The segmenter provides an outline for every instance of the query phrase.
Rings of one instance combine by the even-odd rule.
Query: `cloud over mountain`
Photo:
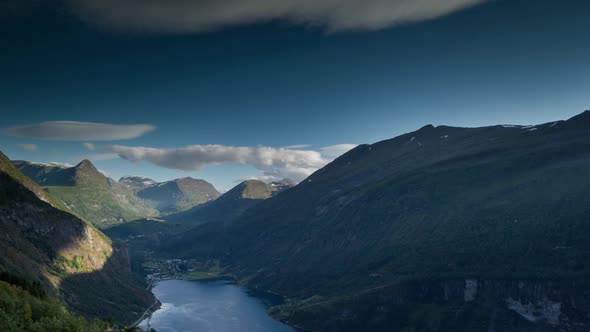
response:
[[[115,29],[154,32],[179,33],[204,31],[243,24],[276,20],[285,20],[300,24],[320,26],[329,31],[364,30],[374,30],[405,23],[431,19],[445,15],[461,9],[482,3],[486,0],[280,0],[132,0],[68,0],[74,12],[84,19],[93,23]]]
[[[235,164],[250,165],[263,172],[266,177],[272,177],[276,179],[287,178],[299,181],[308,176],[316,170],[324,166],[331,161],[333,156],[324,156],[321,151],[305,150],[296,150],[284,148],[277,148],[260,146],[256,147],[244,147],[217,145],[194,145],[178,148],[167,149],[163,148],[137,147],[114,145],[106,148],[123,158],[132,161],[144,161],[167,168],[186,171],[199,170],[208,165]],[[330,147],[323,148],[332,151]],[[346,152],[340,147],[340,151]]]
[[[3,129],[2,133],[9,136],[33,138],[49,140],[76,141],[106,141],[125,140],[140,137],[156,129],[154,125],[144,124],[122,125],[100,123],[69,121],[51,121],[27,125],[17,126]]]

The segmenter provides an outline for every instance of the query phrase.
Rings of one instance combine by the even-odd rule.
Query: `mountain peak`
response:
[[[78,165],[74,166],[79,169],[83,168],[87,168],[96,169],[90,160],[86,159],[83,159]]]
[[[260,180],[254,179],[248,179],[250,180],[245,180],[227,192],[224,196],[228,197],[248,199],[265,199],[273,196],[279,192],[294,185],[286,179],[279,182],[275,182],[268,184]]]
[[[428,124],[424,126],[419,129],[418,131],[423,131],[428,130],[435,129],[435,128],[432,124]]]
[[[84,159],[77,165],[73,168],[74,170],[73,178],[75,184],[79,185],[83,183],[87,185],[95,186],[99,185],[103,186],[105,185],[109,187],[110,183],[107,177],[102,173],[88,160]]]
[[[173,180],[171,181],[176,182],[195,182],[200,180],[196,179],[195,179],[189,176],[188,177],[184,177]]]

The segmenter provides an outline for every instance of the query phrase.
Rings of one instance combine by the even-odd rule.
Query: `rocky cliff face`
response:
[[[305,327],[314,331],[466,331],[502,332],[506,331],[539,332],[580,332],[590,330],[590,283],[586,280],[569,281],[505,280],[455,279],[451,280],[401,282],[390,286],[380,287],[356,296],[334,300],[315,298],[309,299],[306,303],[288,304],[273,308],[271,313],[276,317],[295,325],[305,322]]]

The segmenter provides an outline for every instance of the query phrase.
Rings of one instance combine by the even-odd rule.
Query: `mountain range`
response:
[[[590,237],[590,110],[568,120],[532,126],[501,125],[477,128],[463,128],[428,125],[416,131],[370,145],[361,145],[340,157],[296,186],[249,208],[230,223],[205,223],[184,235],[184,242],[173,237],[158,250],[164,254],[224,262],[225,271],[250,287],[284,295],[289,299],[286,305],[273,308],[273,316],[312,331],[367,331],[386,330],[419,331],[584,331],[590,328],[589,275]]]
[[[105,229],[134,220],[140,220],[147,217],[156,217],[180,212],[214,199],[221,195],[208,181],[185,178],[159,183],[148,178],[140,177],[124,177],[117,181],[109,178],[95,168],[89,160],[84,160],[77,165],[71,167],[58,164],[30,162],[26,161],[13,161],[14,166],[41,185],[48,192],[81,218],[90,222],[101,229]]]
[[[160,183],[148,178],[131,176],[115,181],[105,176],[86,160],[73,167],[10,160],[0,154],[0,226],[3,236],[0,269],[27,278],[60,297],[73,310],[89,316],[101,316],[108,312],[121,321],[130,320],[122,312],[137,314],[153,300],[143,292],[141,280],[132,272],[130,261],[142,260],[128,255],[127,245],[147,248],[160,258],[185,258],[213,265],[246,287],[285,296],[285,303],[269,309],[274,317],[308,331],[514,331],[537,332],[590,330],[590,241],[590,190],[590,110],[567,120],[535,125],[502,125],[474,128],[427,125],[413,132],[372,144],[359,145],[296,185],[287,181],[271,183],[248,179],[222,195],[206,181],[186,178]],[[104,230],[114,243],[93,225]]]

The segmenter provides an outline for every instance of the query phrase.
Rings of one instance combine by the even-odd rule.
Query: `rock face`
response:
[[[462,128],[428,125],[414,132],[370,145],[360,145],[316,172],[297,186],[247,209],[235,222],[224,228],[204,225],[192,233],[191,241],[185,242],[192,257],[217,257],[225,263],[227,271],[236,275],[252,287],[270,290],[293,299],[290,310],[281,310],[283,319],[313,330],[339,330],[331,326],[369,326],[374,328],[357,330],[382,330],[397,321],[411,331],[457,331],[440,325],[425,326],[420,324],[439,320],[452,323],[453,303],[444,304],[432,313],[427,305],[436,298],[429,296],[401,316],[392,311],[380,316],[378,311],[396,307],[397,290],[410,297],[419,295],[422,285],[432,291],[443,288],[433,286],[445,280],[461,279],[461,286],[453,298],[458,302],[492,310],[500,308],[523,323],[514,327],[498,327],[495,331],[550,331],[555,321],[566,313],[569,321],[560,318],[558,328],[586,326],[588,309],[580,295],[569,302],[553,293],[570,294],[571,283],[590,277],[590,222],[590,142],[590,111],[567,120],[533,126],[496,126],[477,128]],[[552,280],[550,287],[545,284],[546,296],[521,298],[512,283],[529,285],[531,280]],[[485,280],[506,280],[508,286],[497,297]],[[431,280],[414,289],[407,281]],[[472,331],[488,331],[488,325],[479,322]],[[347,299],[363,299],[364,306],[351,305]],[[578,284],[579,294],[587,294],[587,284]],[[466,312],[463,319],[480,317],[478,309],[472,315]],[[408,326],[404,317],[418,317]],[[329,325],[345,318],[346,325]],[[469,283],[465,292],[465,278],[476,280]],[[422,313],[434,316],[420,320]]]
[[[92,316],[112,317],[126,322],[134,316],[133,312],[142,310],[151,300],[150,294],[144,292],[142,284],[129,273],[126,258],[114,249],[109,239],[95,228],[62,209],[67,210],[65,206],[42,190],[36,183],[16,169],[0,151],[0,253],[0,270],[18,275],[28,280],[40,282],[50,293],[60,296],[74,311]],[[117,306],[104,304],[109,302],[118,303]]]

